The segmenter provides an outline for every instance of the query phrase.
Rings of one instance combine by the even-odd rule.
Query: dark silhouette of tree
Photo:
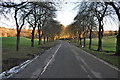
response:
[[[32,31],[31,35],[32,33],[31,43],[31,47],[34,47],[34,42],[35,30],[37,26],[38,28],[38,36],[39,38],[38,45],[42,44],[41,43],[42,36],[41,31],[43,33],[42,29],[46,23],[47,21],[47,17],[49,17],[50,13],[51,15],[54,10],[55,12],[55,10],[54,6],[50,5],[53,3],[49,2],[34,2],[31,4],[32,8],[32,13],[29,15],[27,20],[30,25],[33,29],[32,30]]]
[[[91,8],[92,5],[88,2],[89,3],[85,2],[82,2],[80,6],[80,8],[79,12],[75,18],[74,20],[76,21],[79,27],[80,32],[79,30],[79,36],[82,35],[82,38],[79,37],[80,42],[80,46],[82,46],[81,40],[83,39],[83,43],[84,41],[83,46],[84,48],[86,45],[86,38],[89,31],[90,33],[90,38],[89,36],[90,40],[89,48],[91,48],[92,40],[92,28],[96,27],[95,23],[96,24],[94,17],[95,16],[93,12],[91,12],[92,10],[91,11],[92,7]]]
[[[7,11],[4,10],[7,8],[9,8],[9,11],[8,12],[12,10],[10,9],[14,10],[14,17],[16,25],[17,35],[16,49],[18,51],[19,51],[20,37],[20,33],[22,28],[25,23],[25,21],[26,17],[30,14],[32,10],[29,8],[28,10],[28,7],[29,3],[27,2],[23,2],[17,3],[9,1],[11,2],[4,2],[4,1],[0,4],[1,6],[1,10],[5,11],[4,12],[2,12],[5,16],[5,13],[3,13]]]
[[[105,4],[107,4],[113,7],[118,17],[119,21],[119,28],[117,38],[116,48],[116,52],[115,55],[119,55],[120,57],[120,2],[116,2],[118,1],[114,2],[105,2]]]
[[[103,19],[107,10],[107,5],[102,4],[104,3],[99,2],[97,3],[95,3],[95,9],[94,10],[96,15],[97,21],[98,19],[99,26],[98,39],[98,49],[96,50],[101,51],[102,51],[102,41],[104,29],[103,28],[104,23],[103,25]],[[101,10],[97,9],[100,8],[101,8]]]

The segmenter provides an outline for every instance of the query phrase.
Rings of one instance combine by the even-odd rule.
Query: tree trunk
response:
[[[86,38],[84,36],[84,48],[86,45]]]
[[[115,56],[116,55],[120,56],[120,25],[119,27],[119,31],[117,37],[116,50]]]
[[[90,40],[89,45],[89,49],[91,49],[92,41],[92,29],[90,29],[90,34],[89,38]]]
[[[79,32],[78,39],[79,44],[80,48],[82,45],[82,40],[81,42],[82,39],[80,35],[80,34]]]
[[[101,21],[99,21],[99,26],[98,39],[98,47],[97,51],[102,51],[102,30],[101,32],[102,28]]]
[[[20,31],[17,31],[17,38],[16,47],[16,51],[19,51],[19,47],[20,41]]]
[[[105,2],[108,4],[112,6],[116,12],[117,15],[119,20],[119,29],[117,37],[116,48],[116,50],[115,55],[119,55],[120,57],[120,16],[119,7],[115,6],[114,2]]]
[[[35,27],[33,27],[32,34],[31,43],[31,47],[34,47],[34,37]]]
[[[52,41],[54,41],[54,37],[53,36]]]
[[[79,42],[80,40],[80,48],[82,45],[82,41],[81,43],[82,38],[80,36],[79,40],[80,38]]]
[[[49,41],[49,37],[47,37],[47,43]]]
[[[80,37],[78,37],[78,44],[80,40]],[[76,41],[77,41],[77,40],[76,39]]]
[[[41,33],[40,35],[41,31],[40,25],[38,25],[38,36],[39,38],[38,45],[41,45]]]
[[[44,37],[44,45],[45,43],[45,35]]]
[[[41,34],[39,37],[38,45],[41,45]]]

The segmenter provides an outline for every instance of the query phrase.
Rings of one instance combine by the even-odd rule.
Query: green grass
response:
[[[4,48],[15,49],[16,47],[16,39],[17,41],[16,37],[2,37],[2,47]],[[20,47],[27,47],[31,45],[31,40],[28,38],[21,37],[20,40]],[[35,42],[35,47],[37,45],[38,41],[39,40],[34,40]]]
[[[103,43],[102,44],[103,51],[110,51],[115,52],[116,50],[116,37],[114,36],[107,36],[109,37],[104,37],[102,40]],[[98,38],[93,38],[92,41],[92,48],[93,50],[97,50],[98,46]],[[71,41],[74,45],[79,46],[79,45],[78,41],[72,40]],[[86,42],[86,48],[90,47],[89,46],[89,39],[87,37]],[[111,53],[109,54],[113,54],[115,53]],[[83,44],[83,39],[82,42]]]
[[[105,37],[102,39],[102,43],[103,41],[102,47],[104,51],[115,51],[116,49],[116,40],[115,36],[107,36],[109,37]],[[92,45],[92,49],[97,50],[98,46],[97,47],[98,43],[98,38],[93,38]],[[87,49],[89,44],[89,39],[86,40],[86,43],[87,47],[86,45]]]
[[[92,41],[92,50],[90,50],[88,49],[89,45],[89,39],[86,39],[86,47],[84,48],[80,48],[96,56],[97,57],[98,57],[113,65],[119,68],[120,68],[120,65],[118,60],[120,60],[120,56],[116,56],[114,55],[116,50],[116,37],[114,36],[107,36],[109,37],[104,37],[102,41],[103,41],[103,43],[102,47],[103,51],[96,51],[98,47],[98,39],[97,38],[93,38]],[[79,47],[79,45],[78,41],[73,40],[69,41],[74,45]],[[106,52],[106,51],[110,51],[111,52]],[[83,44],[83,41],[82,42]]]
[[[47,44],[43,44],[39,46],[38,45],[38,40],[35,40],[34,43],[35,44],[34,47],[31,47],[31,40],[27,38],[21,37],[20,40],[20,46],[19,46],[20,48],[18,52],[16,50],[16,37],[4,37],[0,37],[0,39],[2,38],[2,60],[3,64],[2,62],[3,67],[3,71],[10,69],[10,68],[19,64],[28,59],[32,59],[35,55],[39,55],[45,51],[43,50],[45,50],[57,44],[58,43],[57,41],[51,42],[45,43]],[[43,47],[45,48],[42,48]]]

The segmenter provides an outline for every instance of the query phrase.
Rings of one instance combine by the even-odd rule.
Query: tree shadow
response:
[[[100,51],[93,49],[89,49],[96,52],[100,52],[111,53],[115,53],[115,51],[110,51],[104,50]]]

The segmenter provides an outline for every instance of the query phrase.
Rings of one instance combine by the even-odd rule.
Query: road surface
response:
[[[51,48],[51,49],[45,51],[42,55],[32,62],[26,66],[26,67],[16,74],[11,77],[13,78],[38,78],[36,79],[45,78],[118,78],[118,70],[105,62],[84,51],[79,48],[76,47],[72,45],[67,42],[63,41],[60,41],[60,44],[56,45],[56,46]]]

